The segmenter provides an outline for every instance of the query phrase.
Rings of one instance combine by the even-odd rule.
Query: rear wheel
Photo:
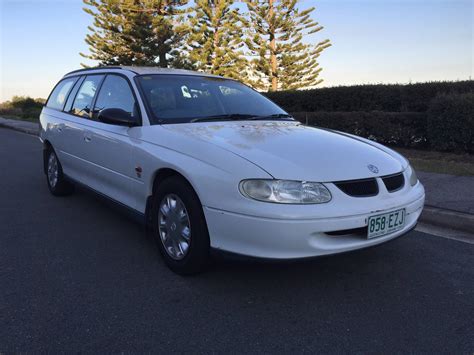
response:
[[[51,193],[56,196],[63,196],[71,194],[74,190],[74,186],[69,182],[65,178],[63,174],[62,168],[57,156],[53,149],[51,147],[47,149],[45,156],[45,169],[48,187]]]
[[[210,245],[207,227],[201,203],[193,189],[186,180],[177,176],[172,176],[159,183],[156,187],[154,192],[152,206],[153,236],[164,259],[169,268],[179,274],[191,274],[201,272],[208,263]]]

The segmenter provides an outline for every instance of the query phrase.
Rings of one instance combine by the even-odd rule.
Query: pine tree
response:
[[[188,0],[82,0],[87,7],[83,10],[94,18],[93,26],[88,27],[90,32],[86,37],[86,42],[89,46],[90,54],[80,53],[83,57],[98,61],[103,65],[157,65],[161,67],[181,67],[186,66],[186,62],[180,55],[179,49],[184,41],[188,28],[183,21],[184,6]]]
[[[234,0],[195,0],[192,14],[189,18],[191,26],[191,33],[187,41],[190,61],[194,64],[196,69],[218,75],[234,78],[245,79],[245,74],[248,68],[247,59],[243,56],[242,47],[244,46],[243,37],[243,19],[239,13],[238,9],[234,7]]]
[[[255,57],[252,61],[254,72],[252,85],[257,88],[267,90],[289,90],[315,86],[323,81],[319,77],[321,69],[318,62],[318,58],[323,50],[332,45],[328,39],[316,44],[305,43],[303,39],[307,36],[320,31],[324,28],[311,18],[314,7],[301,11],[297,6],[297,0],[246,0],[249,11],[249,22],[251,26],[249,36],[246,42],[251,56]]]

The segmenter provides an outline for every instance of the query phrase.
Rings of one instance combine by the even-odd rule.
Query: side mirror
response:
[[[97,117],[99,121],[110,124],[125,126],[131,127],[137,125],[137,121],[133,118],[131,114],[121,109],[117,108],[108,108],[100,111]]]

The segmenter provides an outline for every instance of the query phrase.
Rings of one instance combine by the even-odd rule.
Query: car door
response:
[[[73,92],[77,85],[78,77],[70,77],[61,80],[54,88],[47,101],[42,113],[47,118],[43,120],[46,137],[53,147],[61,162],[64,160],[62,152],[67,148],[67,139],[65,138],[64,131],[66,115],[63,111],[68,96]]]
[[[102,84],[95,100],[94,109],[91,115],[91,119],[84,123],[84,158],[90,166],[88,181],[90,187],[130,207],[135,208],[133,196],[134,184],[142,184],[133,161],[132,155],[134,142],[138,141],[134,138],[139,132],[140,127],[130,127],[100,122],[99,117],[100,110],[111,108],[124,110],[139,123],[140,117],[136,99],[131,86],[127,78],[118,74],[108,74]]]
[[[86,75],[79,84],[80,84],[75,93],[71,93],[64,108],[64,125],[62,131],[63,140],[64,140],[63,156],[60,160],[63,166],[63,169],[66,175],[89,186],[91,178],[91,167],[86,158],[85,145],[85,130],[92,111],[93,103],[97,91],[105,76],[102,74]]]

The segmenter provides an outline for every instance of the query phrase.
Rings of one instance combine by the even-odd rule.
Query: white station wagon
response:
[[[296,121],[278,106],[257,92],[235,80],[190,71],[135,67],[101,67],[74,71],[65,75],[54,88],[40,116],[41,128],[40,138],[44,146],[44,169],[52,195],[65,195],[72,192],[75,183],[83,185],[118,203],[139,216],[149,227],[168,266],[176,272],[184,274],[201,271],[209,259],[211,249],[245,256],[274,259],[304,258],[345,252],[386,242],[406,233],[414,228],[424,205],[424,189],[406,159],[392,150],[372,141],[340,132],[306,126]]]

